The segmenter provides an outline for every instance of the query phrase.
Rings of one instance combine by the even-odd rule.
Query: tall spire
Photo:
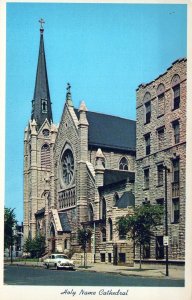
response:
[[[40,19],[39,21],[41,25],[40,30],[40,40],[39,53],[37,69],[35,86],[33,99],[32,102],[32,109],[31,120],[35,119],[38,127],[39,128],[47,117],[48,120],[50,124],[52,121],[52,113],[50,96],[49,89],[47,73],[45,54],[44,45],[43,33],[44,31],[43,24],[45,23],[43,19]]]

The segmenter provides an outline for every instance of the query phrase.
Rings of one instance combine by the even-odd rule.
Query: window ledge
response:
[[[161,187],[163,187],[163,184],[160,184],[156,185],[156,188]]]
[[[163,113],[159,115],[158,114],[157,118],[160,118],[166,114]]]

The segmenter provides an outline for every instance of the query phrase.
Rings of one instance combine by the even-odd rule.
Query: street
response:
[[[113,274],[108,273],[94,272],[86,270],[84,271],[77,269],[76,271],[64,270],[47,269],[39,267],[20,266],[12,265],[5,265],[4,270],[4,283],[8,285],[30,285],[53,286],[120,286],[137,286],[144,287],[142,286],[155,287],[184,287],[184,280],[177,280],[166,278],[152,278],[129,276],[124,276],[117,274],[113,273]]]

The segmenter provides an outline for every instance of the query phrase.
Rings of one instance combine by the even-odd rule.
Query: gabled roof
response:
[[[58,214],[60,219],[61,227],[62,225],[62,230],[65,232],[71,232],[71,227],[69,222],[68,217],[66,212],[59,212]]]
[[[116,150],[131,151],[136,151],[136,123],[135,121],[115,116],[93,112],[87,111],[86,114],[89,125],[88,134],[88,142],[89,146],[112,149]],[[74,110],[79,120],[79,113],[77,109]]]
[[[133,172],[125,171],[115,170],[111,170],[105,169],[104,174],[104,188],[106,185],[115,184],[121,182],[125,180],[128,180],[130,182],[134,182],[135,178],[135,173]]]
[[[134,194],[130,191],[126,191],[128,192],[124,192],[123,194],[118,200],[115,206],[119,208],[126,208],[130,206],[134,207],[135,205],[135,198]]]

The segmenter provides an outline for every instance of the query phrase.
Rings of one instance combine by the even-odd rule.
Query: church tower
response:
[[[24,239],[29,237],[34,238],[38,230],[35,217],[37,212],[45,210],[45,206],[54,207],[53,196],[54,177],[53,168],[53,148],[57,132],[57,128],[52,122],[52,113],[47,71],[44,45],[43,26],[44,21],[41,19],[39,22],[41,23],[40,34],[40,41],[39,52],[33,100],[32,101],[32,109],[31,118],[25,130],[24,141]],[[46,233],[46,224],[44,223],[39,225],[40,231]]]

